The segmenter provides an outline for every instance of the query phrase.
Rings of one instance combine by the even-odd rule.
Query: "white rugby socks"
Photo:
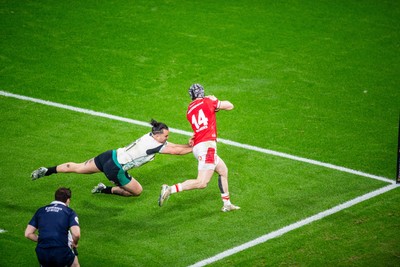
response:
[[[170,186],[171,190],[171,194],[177,193],[181,191],[182,191],[182,185],[183,184],[180,183]]]

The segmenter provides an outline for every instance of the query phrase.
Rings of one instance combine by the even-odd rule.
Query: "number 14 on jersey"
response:
[[[196,118],[195,114],[192,115],[192,119],[191,124],[195,126],[197,130],[207,128],[208,124],[208,119],[205,115],[202,109],[200,109],[198,113],[197,118]]]

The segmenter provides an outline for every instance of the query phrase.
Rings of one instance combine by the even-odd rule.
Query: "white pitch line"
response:
[[[251,145],[243,144],[228,140],[222,139],[218,139],[218,142],[227,144],[229,145],[247,149],[250,150],[256,151],[267,154],[276,156],[293,160],[311,164],[328,168],[356,175],[374,179],[393,184],[397,183],[394,180],[384,177],[366,173],[348,168],[335,165],[332,164],[296,156],[285,153],[257,147]]]
[[[262,148],[246,144],[242,144],[237,142],[219,138],[218,142],[237,147],[262,153],[280,157],[302,162],[314,165],[320,166],[356,175],[374,179],[393,184],[395,184],[394,180],[384,177],[371,174],[339,166],[310,159],[300,157],[284,153]],[[82,113],[91,115],[110,119],[129,123],[147,127],[149,126],[149,123],[113,115],[101,112],[91,110],[58,103],[35,98],[25,96],[11,93],[4,91],[0,91],[0,95],[4,96],[37,103]],[[176,133],[188,136],[192,136],[193,133],[173,128],[170,128],[170,131]]]
[[[395,184],[391,184],[384,187],[361,196],[329,209],[307,218],[284,227],[275,231],[269,233],[246,243],[220,253],[214,256],[198,262],[189,267],[201,267],[215,262],[232,255],[260,244],[265,242],[271,239],[276,238],[294,230],[333,214],[348,208],[359,203],[367,200],[387,192],[397,187],[400,187],[400,185]]]
[[[336,170],[387,182],[392,184],[366,194],[322,212],[265,235],[241,245],[218,254],[214,256],[196,263],[190,266],[197,267],[204,266],[224,258],[282,235],[330,215],[369,199],[384,193],[400,186],[396,184],[393,180],[383,177],[370,174],[331,164],[313,160],[292,155],[284,153],[240,143],[224,139],[218,139],[219,142],[238,147],[263,153],[290,159]],[[0,90],[0,95],[47,105],[87,114],[111,119],[147,127],[150,125],[144,122],[104,113],[57,103],[10,93]],[[184,135],[191,136],[192,133],[178,129],[170,128],[170,131],[176,133]]]

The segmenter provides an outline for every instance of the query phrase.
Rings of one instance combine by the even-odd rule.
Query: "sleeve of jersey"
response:
[[[161,147],[159,151],[157,152],[160,153],[161,153],[163,149],[164,149],[168,142],[166,141]]]
[[[79,220],[77,214],[72,210],[71,209],[71,213],[69,217],[69,224],[70,228],[72,226],[79,226]]]
[[[166,141],[165,143],[161,145],[151,149],[146,150],[146,154],[148,155],[157,154],[155,153],[160,153],[166,145],[167,143]]]
[[[211,104],[212,106],[215,111],[218,111],[221,103],[217,98],[215,100],[211,100],[210,98]]]
[[[37,219],[37,211],[35,214],[29,222],[28,224],[36,228],[38,228]]]

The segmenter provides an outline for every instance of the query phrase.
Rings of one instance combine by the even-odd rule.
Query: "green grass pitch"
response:
[[[153,118],[166,123],[172,128],[191,131],[184,114],[189,101],[187,90],[192,83],[202,83],[207,93],[233,102],[235,110],[218,113],[219,137],[237,142],[348,168],[394,180],[396,172],[397,141],[400,100],[400,1],[295,1],[259,1],[255,0],[221,1],[119,1],[20,1],[0,0],[0,90],[146,122]],[[106,150],[126,145],[151,129],[145,127],[12,98],[0,96],[1,116],[0,147],[0,228],[7,231],[0,234],[0,266],[36,266],[35,244],[24,238],[24,229],[36,209],[52,201],[54,191],[61,186],[71,187],[73,193],[71,206],[79,215],[82,232],[78,258],[82,266],[188,266],[385,186],[386,182],[220,143],[217,151],[229,166],[231,201],[243,208],[237,212],[220,213],[221,203],[216,176],[205,190],[174,194],[162,209],[156,205],[161,184],[172,184],[196,176],[197,163],[192,155],[178,156],[157,155],[155,161],[129,172],[144,186],[143,194],[137,198],[90,194],[91,188],[99,182],[109,183],[102,174],[89,175],[61,174],[31,182],[31,170],[70,161],[82,162]],[[396,188],[388,192],[211,264],[211,266],[398,266],[400,262],[400,191]],[[187,136],[171,133],[170,142],[187,143]]]

